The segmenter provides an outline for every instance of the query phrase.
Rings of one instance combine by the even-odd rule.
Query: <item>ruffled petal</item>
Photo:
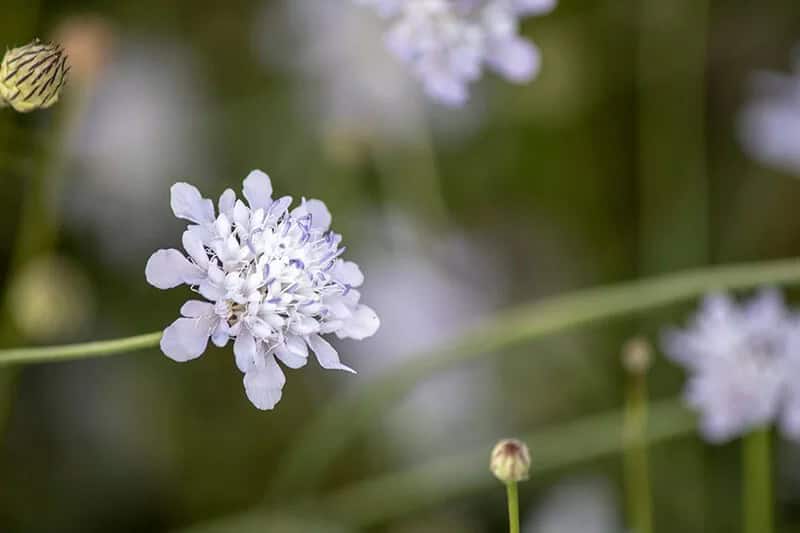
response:
[[[214,317],[214,307],[212,303],[195,300],[189,300],[182,305],[180,311],[183,316],[189,318],[210,317]]]
[[[147,282],[157,288],[162,289],[170,289],[185,283],[191,285],[200,283],[204,278],[203,271],[186,259],[182,253],[175,249],[159,249],[149,259],[146,265],[145,273]]]
[[[229,188],[224,191],[220,197],[218,205],[220,215],[221,214],[225,214],[229,220],[234,219],[232,215],[234,206],[236,201],[236,193],[231,189]]]
[[[253,170],[244,181],[243,191],[244,195],[248,202],[250,209],[255,210],[261,208],[266,212],[272,202],[271,196],[272,194],[272,187],[270,179],[267,174],[259,170]]]
[[[178,362],[185,362],[198,357],[202,355],[206,349],[213,324],[209,318],[179,318],[164,330],[160,343],[161,351],[170,358]]]
[[[277,347],[275,351],[275,356],[290,368],[295,369],[301,368],[307,364],[307,351],[305,357],[302,356],[292,351],[285,344]]]
[[[493,42],[489,50],[487,60],[493,69],[512,82],[521,83],[529,82],[538,74],[541,64],[541,57],[539,49],[532,43],[517,36]]]
[[[316,199],[303,200],[302,204],[296,208],[291,213],[293,217],[298,218],[310,214],[311,216],[311,227],[323,230],[327,230],[331,225],[332,217],[324,202]]]
[[[184,248],[197,266],[204,271],[208,268],[209,260],[202,241],[199,237],[196,232],[186,230],[182,236],[182,243]]]
[[[328,342],[318,335],[311,335],[307,337],[308,345],[315,354],[318,361],[323,368],[327,369],[347,371],[356,374],[355,370],[341,363],[337,352]]]
[[[380,326],[380,320],[374,310],[363,304],[358,306],[344,323],[342,328],[336,332],[340,338],[350,338],[358,340],[362,340],[375,334]]]
[[[273,409],[280,400],[282,395],[282,390],[286,378],[272,355],[266,357],[265,366],[254,367],[246,373],[243,380],[247,397],[258,409],[265,410]]]
[[[246,373],[250,371],[255,365],[255,361],[257,350],[255,339],[248,329],[243,329],[236,339],[233,347],[236,364],[241,372]]]
[[[214,222],[214,207],[211,200],[203,198],[197,188],[187,183],[180,182],[173,185],[170,190],[171,194],[170,204],[176,217],[188,220],[198,224]]]
[[[338,281],[352,287],[358,287],[362,285],[364,281],[364,276],[359,267],[356,263],[339,259],[334,267],[332,275]]]

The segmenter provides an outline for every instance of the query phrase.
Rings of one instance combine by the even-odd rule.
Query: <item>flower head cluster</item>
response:
[[[360,3],[370,5],[382,16],[393,21],[387,36],[387,45],[391,52],[410,67],[431,97],[447,105],[455,106],[462,105],[468,98],[468,85],[480,78],[485,64],[512,82],[526,83],[537,75],[540,65],[539,48],[519,35],[519,21],[523,16],[543,14],[555,8],[555,0],[355,0]]]
[[[225,346],[232,338],[236,364],[244,374],[244,385],[248,397],[258,409],[272,409],[280,399],[285,377],[276,360],[291,368],[305,366],[310,350],[323,368],[355,372],[340,362],[337,352],[321,335],[334,333],[339,338],[364,339],[378,330],[379,319],[372,309],[359,303],[360,295],[356,288],[362,284],[363,276],[357,264],[342,260],[341,236],[330,230],[331,216],[323,202],[316,200],[305,200],[290,212],[291,196],[272,200],[271,182],[264,172],[254,171],[244,181],[243,193],[247,203],[238,199],[230,188],[220,196],[217,215],[211,200],[203,198],[194,186],[179,182],[171,188],[171,206],[176,216],[191,222],[183,236],[184,253],[175,249],[157,250],[147,262],[146,276],[149,283],[160,289],[172,288],[182,284],[190,285],[207,301],[189,300],[181,308],[182,316],[165,329],[161,342],[162,352],[179,363],[199,357],[205,351],[209,337],[216,346]]]
[[[7,51],[0,65],[0,106],[9,105],[18,112],[27,112],[52,106],[58,100],[60,92],[64,85],[70,68],[67,62],[67,56],[60,46],[50,43],[41,43],[37,40],[27,45]]]
[[[691,375],[685,390],[686,401],[701,413],[701,431],[712,442],[726,441],[746,433],[757,427],[778,422],[784,433],[793,438],[800,438],[800,387],[793,377],[800,368],[800,318],[786,308],[779,291],[765,290],[745,304],[738,304],[726,294],[708,295],[688,329],[670,331],[665,336],[664,348],[669,356],[689,370]]]
[[[788,74],[773,72],[760,72],[753,76],[753,94],[740,116],[740,135],[743,146],[750,156],[767,166],[791,173],[800,174],[800,45],[795,52],[794,72]]]

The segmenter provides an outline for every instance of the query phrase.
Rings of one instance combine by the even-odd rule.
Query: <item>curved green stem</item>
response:
[[[763,284],[800,283],[800,259],[774,261],[699,269],[596,288],[585,289],[520,306],[500,313],[452,341],[395,366],[379,377],[329,404],[320,414],[299,432],[294,442],[287,446],[287,455],[281,462],[266,497],[279,498],[313,486],[323,480],[322,472],[356,435],[368,427],[419,381],[439,371],[496,351],[592,322],[644,311],[698,296],[712,290],[749,288]]]
[[[118,354],[156,346],[159,342],[162,335],[161,331],[124,338],[106,341],[99,341],[57,346],[8,349],[0,350],[0,365],[19,363],[35,363],[70,360]]]

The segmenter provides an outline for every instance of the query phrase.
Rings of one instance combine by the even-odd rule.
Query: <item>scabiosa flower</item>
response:
[[[67,56],[60,46],[50,43],[45,44],[35,40],[30,44],[7,51],[0,65],[0,104],[10,106],[17,111],[23,113],[52,106],[58,99],[61,90],[65,84],[70,67],[67,62]]]
[[[337,352],[321,335],[334,333],[339,338],[365,339],[378,331],[379,319],[372,309],[359,303],[360,295],[357,289],[364,279],[358,265],[342,260],[341,236],[330,230],[331,216],[323,201],[304,199],[299,207],[289,211],[292,199],[287,196],[273,200],[270,178],[261,171],[254,171],[244,181],[243,193],[247,203],[236,199],[235,192],[228,188],[219,199],[219,215],[215,214],[212,201],[202,197],[196,188],[186,183],[176,183],[171,189],[171,205],[175,216],[192,222],[182,236],[185,253],[175,249],[159,250],[152,255],[146,266],[146,278],[151,285],[164,290],[186,283],[208,301],[188,300],[181,309],[182,316],[165,329],[160,349],[178,363],[202,356],[209,339],[221,348],[232,338],[236,365],[243,372],[246,395],[258,409],[272,409],[281,398],[285,377],[277,361],[293,369],[305,366],[310,349],[323,368],[355,372],[340,362]]]
[[[800,45],[795,52],[794,68],[792,73],[788,74],[773,72],[758,72],[752,78],[753,94],[741,113],[739,123],[739,132],[743,147],[752,158],[767,166],[790,173],[800,174]]]
[[[778,421],[786,434],[795,437],[800,436],[800,407],[790,371],[798,367],[800,328],[800,320],[786,309],[779,291],[765,290],[746,303],[738,304],[726,294],[715,294],[706,297],[688,329],[669,331],[664,338],[664,347],[667,355],[686,368],[691,374],[685,390],[685,397],[690,406],[701,413],[701,431],[708,441],[723,442],[744,434],[755,428]]]
[[[386,0],[357,0],[361,3],[372,5],[380,15],[393,21],[386,38],[388,49],[411,68],[414,74],[421,82],[428,95],[446,105],[457,106],[464,104],[468,98],[468,85],[480,78],[485,65],[511,81],[521,83],[529,82],[539,73],[540,55],[537,47],[519,35],[519,21],[524,16],[542,14],[555,8],[555,0],[408,0],[401,2]]]

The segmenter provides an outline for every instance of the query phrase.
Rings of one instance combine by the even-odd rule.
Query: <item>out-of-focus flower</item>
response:
[[[13,322],[27,338],[38,340],[51,340],[75,333],[91,316],[93,309],[90,281],[80,266],[66,258],[53,256],[44,256],[33,260],[23,266],[18,275],[14,277],[9,288],[7,305]]]
[[[668,331],[664,338],[664,351],[691,373],[684,393],[687,402],[701,413],[701,431],[709,441],[720,442],[735,438],[753,429],[779,420],[785,433],[794,437],[800,437],[800,393],[791,371],[800,367],[800,319],[788,311],[779,292],[765,289],[748,303],[738,304],[726,294],[715,294],[706,297],[689,327],[683,330]]]
[[[800,174],[800,46],[795,53],[794,73],[784,74],[773,72],[759,72],[753,78],[753,95],[741,114],[739,122],[739,131],[743,146],[749,155],[763,164],[790,173]]]
[[[531,459],[529,449],[525,443],[516,439],[503,439],[496,444],[490,455],[490,469],[494,476],[504,483],[517,482],[528,479],[531,463]]]
[[[50,107],[58,101],[60,93],[67,79],[67,75],[70,69],[67,56],[59,44],[45,43],[36,40],[29,44],[7,51],[0,65],[0,104],[8,105],[17,111],[23,113]]]
[[[244,180],[243,192],[248,204],[236,199],[234,190],[228,189],[219,198],[219,214],[215,215],[213,202],[202,197],[196,188],[186,183],[176,183],[171,190],[171,205],[175,216],[192,222],[182,236],[187,257],[177,249],[157,250],[147,262],[146,275],[148,283],[165,290],[185,283],[195,288],[208,301],[188,300],[181,309],[182,316],[165,330],[161,342],[162,351],[173,360],[183,362],[202,356],[210,337],[215,346],[225,346],[231,337],[235,339],[233,349],[238,367],[244,374],[244,385],[248,397],[258,409],[272,409],[280,399],[285,378],[277,359],[292,369],[305,366],[310,348],[323,368],[355,372],[341,363],[337,352],[321,335],[334,333],[340,338],[364,339],[378,331],[379,319],[372,309],[360,303],[359,287],[365,280],[357,264],[342,260],[341,236],[330,230],[331,216],[323,202],[304,199],[300,206],[288,212],[292,199],[287,196],[272,200],[272,184],[264,172],[254,171]]]
[[[205,179],[214,173],[214,152],[206,123],[204,85],[192,52],[168,41],[148,43],[120,38],[115,40],[112,59],[97,74],[92,86],[83,85],[89,96],[79,116],[75,117],[74,133],[69,136],[67,177],[70,187],[65,187],[65,218],[75,231],[85,235],[84,241],[103,251],[101,260],[114,263],[115,268],[140,269],[140,256],[152,251],[170,230],[172,219],[169,214],[151,210],[160,201],[160,192],[179,176],[195,175]],[[148,217],[136,216],[146,210]],[[134,217],[138,221],[133,227],[130,222]],[[108,51],[104,48],[90,53]]]
[[[382,224],[371,218],[363,225],[377,230],[365,250],[362,264],[369,273],[370,282],[364,293],[385,324],[369,343],[352,343],[351,353],[358,358],[360,370],[367,379],[384,374],[401,361],[408,364],[445,342],[467,332],[472,325],[489,314],[502,300],[505,291],[503,266],[492,259],[497,255],[459,234],[434,235],[431,229],[415,228],[408,218],[395,214]],[[406,458],[411,458],[437,450],[444,454],[452,450],[452,442],[479,442],[489,440],[508,430],[492,412],[500,407],[495,362],[487,361],[481,365],[447,370],[420,383],[382,419],[380,448],[383,454],[387,449]],[[496,281],[488,285],[480,282],[490,275]]]
[[[555,8],[555,1],[533,0],[407,0],[401,3],[386,1],[360,0],[371,5],[383,16],[391,19],[391,26],[386,37],[387,46],[393,54],[410,67],[430,97],[446,105],[461,106],[468,100],[468,85],[481,77],[483,68],[487,66],[512,82],[527,83],[539,73],[541,59],[538,48],[519,34],[520,19],[525,16],[543,14]]]
[[[114,33],[109,22],[103,17],[91,15],[85,15],[68,18],[62,21],[55,31],[56,40],[61,43],[70,60],[72,79],[83,85],[90,85],[109,61],[114,39]]]
[[[569,532],[592,533],[617,533],[623,530],[618,513],[612,488],[605,479],[572,479],[561,482],[549,492],[531,517],[526,520],[522,530],[526,533],[556,533]]]
[[[354,5],[348,0],[293,0],[279,5],[267,4],[257,27],[256,45],[268,63],[298,75],[302,80],[293,92],[302,113],[312,115],[308,123],[317,124],[327,143],[338,156],[344,150],[352,152],[353,147],[380,139],[404,141],[418,139],[422,120],[421,95],[403,67],[395,61],[383,46],[370,46],[382,40],[382,23],[369,12]],[[285,48],[290,48],[293,52],[288,56]]]

